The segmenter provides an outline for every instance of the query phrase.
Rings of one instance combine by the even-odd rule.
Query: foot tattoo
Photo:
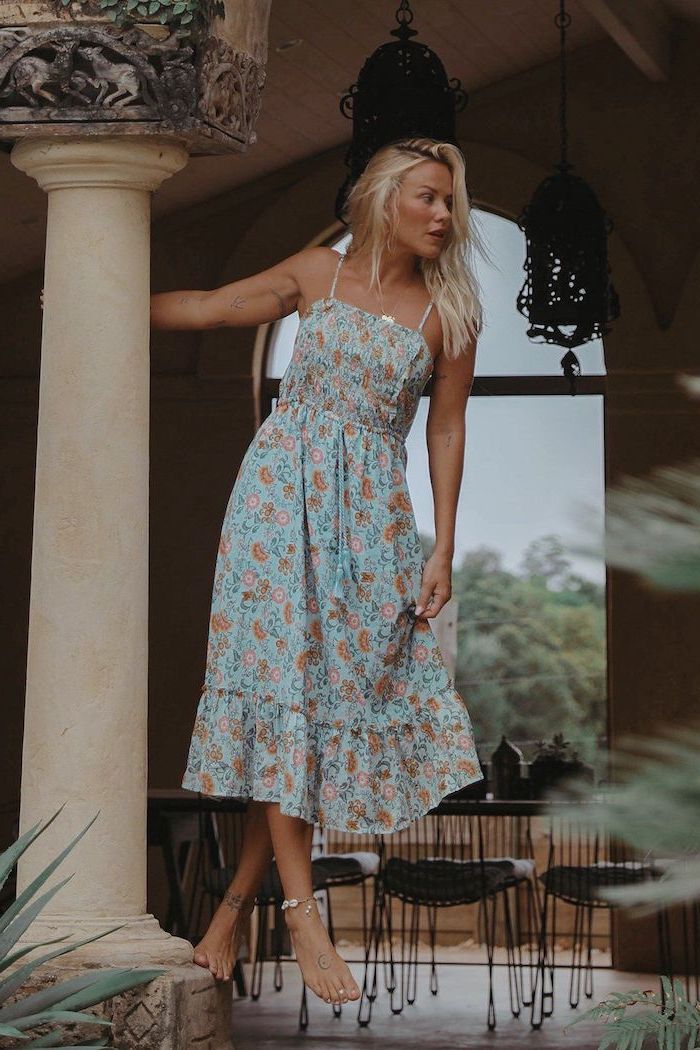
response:
[[[305,983],[316,995],[327,1003],[339,1004],[360,998],[360,991],[346,963],[335,950],[317,909],[312,904],[316,898],[304,898],[307,907],[299,910],[298,905],[303,902],[295,899],[286,903],[285,915],[296,957]]]

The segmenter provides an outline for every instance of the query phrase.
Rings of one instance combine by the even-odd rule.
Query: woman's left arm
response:
[[[415,611],[416,616],[435,617],[451,596],[451,578],[457,505],[463,472],[466,437],[466,409],[473,382],[476,351],[476,338],[456,360],[448,360],[442,351],[438,354],[432,374],[432,388],[426,430],[430,476],[433,493],[436,540],[433,552],[425,563],[420,594]]]

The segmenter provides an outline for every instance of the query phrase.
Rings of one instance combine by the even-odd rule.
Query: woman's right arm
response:
[[[151,294],[151,327],[162,329],[205,329],[228,326],[253,326],[280,319],[296,310],[304,276],[314,268],[323,265],[318,254],[326,249],[315,247],[304,249],[266,270],[254,275],[211,290],[184,290]]]

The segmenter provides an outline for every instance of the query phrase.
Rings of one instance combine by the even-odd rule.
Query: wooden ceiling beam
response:
[[[669,75],[670,55],[670,20],[666,11],[658,0],[579,0],[580,4],[594,17],[628,57],[647,78],[657,82],[667,80]]]

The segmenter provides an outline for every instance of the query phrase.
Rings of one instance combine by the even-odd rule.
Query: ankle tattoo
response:
[[[233,910],[246,910],[252,903],[251,898],[239,893],[233,893],[230,889],[225,892],[223,900],[227,907]]]

